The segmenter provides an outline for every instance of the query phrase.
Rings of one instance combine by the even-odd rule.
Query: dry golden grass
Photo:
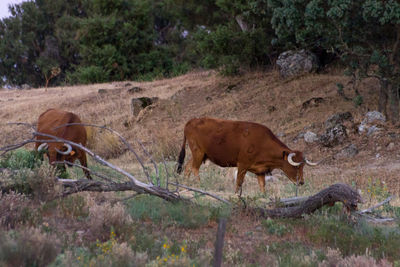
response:
[[[365,80],[360,89],[365,103],[357,109],[351,101],[346,101],[337,94],[337,83],[347,84],[348,79],[336,70],[326,74],[309,74],[295,79],[283,80],[276,71],[265,72],[257,71],[234,77],[222,77],[212,71],[203,71],[193,72],[179,77],[151,82],[117,82],[93,85],[49,88],[46,93],[44,89],[10,91],[0,90],[1,103],[0,108],[0,146],[6,145],[29,135],[19,126],[6,126],[5,123],[13,121],[35,123],[39,115],[47,109],[52,107],[72,111],[78,114],[84,122],[108,126],[121,133],[136,149],[140,150],[136,140],[142,141],[148,151],[157,159],[164,157],[171,160],[177,157],[182,141],[184,124],[193,117],[208,116],[221,118],[254,121],[268,126],[276,134],[281,132],[285,135],[279,138],[291,148],[304,151],[311,160],[325,159],[317,168],[305,167],[305,177],[310,186],[306,189],[299,189],[304,193],[311,189],[318,190],[329,184],[337,182],[355,183],[364,190],[369,178],[385,182],[390,192],[400,194],[398,175],[400,168],[399,141],[388,136],[388,132],[399,134],[400,130],[387,124],[384,131],[376,137],[369,137],[350,132],[349,141],[334,148],[325,148],[314,144],[310,145],[301,140],[296,141],[295,137],[301,132],[309,130],[321,135],[324,129],[323,123],[334,113],[348,111],[352,113],[355,125],[360,123],[366,111],[377,109],[377,83],[373,80]],[[106,157],[113,157],[112,162],[129,170],[135,170],[139,167],[133,156],[121,150],[119,142],[113,137],[99,133],[99,129],[89,129],[89,147]],[[190,185],[214,183],[217,188],[210,188],[217,191],[219,187],[227,194],[233,194],[233,177],[211,164],[208,168],[202,166],[200,176],[210,176],[199,182],[193,179],[184,180]],[[130,101],[132,97],[159,97],[159,101],[140,115],[140,120],[131,114]],[[355,157],[350,159],[336,159],[334,155],[350,143],[355,143],[361,152]],[[248,176],[244,185],[246,194],[251,194],[259,192],[256,178]],[[323,97],[324,103],[302,110],[302,103],[314,97]],[[270,194],[276,195],[282,193],[282,187],[290,182],[283,175],[280,179],[281,186],[273,185]],[[126,90],[137,85],[145,90],[138,93],[131,94]],[[393,150],[387,152],[386,147],[392,141],[395,145]],[[107,89],[105,94],[99,94],[98,89]],[[353,93],[345,88],[345,93],[351,97]],[[281,171],[275,171],[279,177]],[[214,174],[207,174],[211,170]],[[376,158],[378,152],[380,157]]]

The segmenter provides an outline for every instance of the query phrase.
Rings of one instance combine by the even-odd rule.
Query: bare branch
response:
[[[78,167],[89,172],[94,175],[108,182],[112,182],[113,181],[109,178],[101,174],[97,173],[86,167],[79,164],[73,163],[65,160],[63,161],[56,161],[53,163],[58,164],[66,164]]]
[[[149,183],[152,184],[151,178],[146,169],[143,162],[142,162],[140,158],[136,152],[132,147],[126,140],[127,139],[123,138],[121,134],[114,130],[105,126],[99,126],[94,124],[82,123],[67,123],[54,128],[55,129],[57,129],[66,126],[74,125],[78,125],[94,127],[104,129],[109,131],[114,134],[118,136],[119,138],[126,146],[135,156],[137,160],[140,164],[146,176]],[[156,172],[158,173],[158,171],[156,168]],[[141,144],[139,141],[138,142]]]
[[[184,185],[171,182],[168,184],[170,184],[183,188],[188,189],[190,191],[196,192],[200,193],[204,195],[207,195],[218,200],[227,204],[231,204],[230,202],[224,199],[212,194],[205,191],[187,186]]]
[[[372,211],[381,206],[389,202],[393,197],[394,196],[390,196],[383,201],[379,203],[374,206],[367,209],[361,210],[363,211],[358,212],[359,214],[372,213]]]

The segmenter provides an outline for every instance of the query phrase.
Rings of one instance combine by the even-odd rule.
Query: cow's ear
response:
[[[288,151],[283,151],[283,156],[282,156],[284,161],[288,161],[287,160],[289,153]]]

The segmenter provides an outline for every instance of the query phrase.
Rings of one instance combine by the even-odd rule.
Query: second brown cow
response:
[[[261,191],[265,193],[265,175],[277,168],[282,170],[288,177],[293,182],[300,185],[304,184],[303,172],[303,168],[305,164],[313,166],[317,164],[309,161],[304,157],[301,151],[291,150],[274,135],[269,128],[263,125],[251,122],[224,120],[204,117],[191,119],[186,124],[184,130],[184,139],[178,161],[177,173],[181,173],[185,155],[186,140],[192,153],[192,158],[185,166],[185,176],[189,176],[192,170],[195,176],[199,177],[199,169],[202,163],[208,159],[214,163],[222,167],[238,167],[238,172],[236,182],[236,194],[241,188],[247,171],[254,173],[257,177]]]

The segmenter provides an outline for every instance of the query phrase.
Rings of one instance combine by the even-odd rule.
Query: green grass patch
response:
[[[400,243],[400,227],[392,227],[371,225],[364,220],[353,221],[348,219],[346,215],[342,214],[339,210],[341,205],[335,205],[334,209],[329,210],[323,210],[313,215],[308,217],[302,222],[306,228],[309,238],[314,242],[330,247],[339,249],[344,256],[355,255],[363,255],[367,249],[374,258],[379,259],[387,257],[392,260],[400,260],[400,255],[399,251]]]
[[[150,220],[156,223],[161,223],[166,226],[172,225],[176,225],[187,228],[196,228],[206,224],[212,220],[216,220],[222,216],[226,216],[230,213],[224,207],[220,206],[216,207],[188,205],[184,203],[173,203],[167,202],[159,198],[145,195],[143,195],[127,202],[127,209],[132,218],[143,220]]]

